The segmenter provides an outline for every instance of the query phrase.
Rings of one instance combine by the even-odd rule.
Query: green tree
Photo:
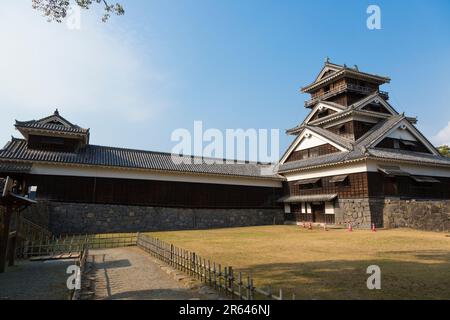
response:
[[[32,0],[32,5],[33,9],[39,11],[50,21],[62,22],[67,15],[67,13],[72,7],[72,5],[76,5],[83,9],[89,9],[92,4],[96,4],[103,5],[104,9],[104,13],[102,19],[103,22],[107,22],[111,15],[111,14],[122,15],[126,12],[125,11],[122,5],[118,3],[110,3],[106,0]]]
[[[441,155],[448,157],[450,157],[450,147],[448,145],[444,145],[439,147],[438,146],[438,151],[439,151]]]

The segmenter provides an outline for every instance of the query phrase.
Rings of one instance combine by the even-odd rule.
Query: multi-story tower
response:
[[[312,84],[302,88],[302,92],[311,94],[311,99],[305,102],[305,107],[311,110],[305,121],[286,132],[296,137],[280,161],[279,173],[287,178],[286,196],[281,199],[285,205],[286,218],[290,220],[335,223],[352,223],[358,226],[367,227],[374,223],[379,226],[383,226],[383,207],[385,199],[392,197],[407,199],[450,199],[450,159],[442,157],[432,144],[421,134],[415,126],[417,119],[400,114],[388,103],[388,93],[381,91],[379,86],[391,82],[389,78],[360,71],[356,66],[352,68],[332,63],[327,60],[323,68]]]

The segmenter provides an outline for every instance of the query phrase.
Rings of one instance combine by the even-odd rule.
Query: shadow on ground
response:
[[[176,300],[176,297],[182,297],[178,300],[182,300],[186,294],[187,290],[183,289],[152,289],[150,290],[141,290],[122,292],[106,297],[104,300]]]
[[[434,250],[430,251],[404,252],[406,251],[390,252],[390,258],[385,258],[365,260],[331,260],[315,262],[279,263],[253,265],[240,271],[252,274],[255,279],[256,286],[266,287],[270,285],[274,291],[282,287],[288,299],[294,291],[297,299],[446,299],[450,299],[450,252]],[[378,265],[381,270],[381,290],[368,290],[367,285],[367,278],[371,275],[366,273],[369,265]]]

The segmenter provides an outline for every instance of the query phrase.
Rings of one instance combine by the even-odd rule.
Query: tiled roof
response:
[[[391,116],[391,117],[376,124],[373,128],[360,138],[356,141],[356,145],[363,147],[368,147],[378,138],[386,133],[391,129],[398,123],[404,119],[405,119],[405,116],[400,114],[400,115]]]
[[[380,137],[384,135],[398,123],[407,118],[403,115],[396,115],[381,121],[368,132],[355,142],[348,140],[351,145],[348,152],[344,152],[334,153],[322,156],[290,162],[287,162],[279,166],[279,172],[285,172],[299,169],[303,169],[349,161],[369,158],[376,159],[380,159],[398,161],[405,161],[424,164],[435,165],[441,165],[450,166],[450,158],[430,154],[392,149],[373,148],[372,144]],[[317,133],[337,143],[335,135],[327,130],[314,126]],[[312,126],[304,126],[309,128]]]
[[[300,169],[309,168],[330,164],[334,164],[348,161],[353,160],[364,158],[364,155],[358,150],[352,150],[354,151],[340,152],[334,153],[326,155],[313,158],[309,158],[307,159],[283,163],[279,168],[279,173]]]
[[[69,133],[88,134],[90,129],[85,129],[73,124],[64,118],[59,114],[58,110],[56,110],[53,115],[38,120],[24,121],[16,121],[15,127],[19,129],[22,128],[35,129],[39,129],[43,130],[65,132]]]
[[[338,135],[330,131],[317,126],[313,126],[302,124],[304,125],[299,126],[295,128],[296,134],[300,135],[303,130],[308,129],[319,134],[320,135],[325,137],[337,144],[349,150],[353,149],[352,141],[344,137]]]
[[[253,162],[242,162],[234,161],[230,163],[212,163],[213,159],[187,156],[181,156],[165,153],[119,148],[91,145],[86,145],[75,153],[49,151],[35,150],[28,149],[26,141],[21,139],[14,139],[0,151],[0,161],[23,161],[35,163],[46,162],[62,164],[96,166],[127,168],[155,170],[160,171],[172,171],[177,172],[249,177],[256,178],[270,178],[283,180],[283,178],[275,174],[269,175],[262,174],[262,170],[269,168],[269,166]]]
[[[37,121],[34,120],[32,121],[23,122],[17,121],[16,122],[15,126],[18,127],[24,128],[37,129],[53,131],[60,131],[74,133],[79,133],[83,134],[88,132],[89,130],[88,129],[84,129],[77,126],[64,126],[59,124],[47,123],[41,123]]]
[[[345,148],[349,150],[353,150],[353,146],[352,141],[344,137],[338,135],[326,129],[316,126],[306,126],[306,128],[307,128],[314,132],[318,133],[318,134],[327,138]]]
[[[367,150],[370,154],[370,158],[379,158],[389,160],[398,160],[424,164],[446,165],[450,166],[450,158],[423,153],[405,151],[401,150],[389,149],[376,148],[372,148]]]
[[[278,202],[291,203],[309,202],[326,201],[330,201],[335,199],[338,195],[339,194],[320,194],[318,195],[307,195],[287,196],[283,197],[278,200]]]
[[[339,106],[341,111],[328,115],[324,117],[313,120],[306,123],[307,118],[301,123],[295,127],[285,131],[288,134],[294,135],[301,131],[306,124],[311,125],[318,126],[323,124],[329,122],[354,115],[364,115],[373,117],[378,118],[385,118],[391,116],[388,114],[366,110],[359,108],[371,100],[377,97],[387,103],[379,94],[380,93],[376,92],[360,100],[349,106],[345,106],[335,103],[327,101],[319,101],[316,105],[320,103],[331,105]],[[409,118],[407,119],[412,123],[417,119]],[[389,105],[395,113],[397,113],[393,107]],[[315,111],[312,109],[311,113]]]
[[[32,166],[31,164],[27,163],[7,162],[0,162],[0,172],[15,173],[26,173],[30,171]]]
[[[363,72],[356,68],[350,68],[345,65],[329,64],[336,68],[334,72],[320,79],[317,79],[312,83],[302,88],[302,92],[308,92],[312,89],[327,82],[336,78],[340,76],[348,74],[353,75],[368,77],[381,83],[389,83],[391,78],[387,77]],[[325,68],[327,65],[325,63]]]

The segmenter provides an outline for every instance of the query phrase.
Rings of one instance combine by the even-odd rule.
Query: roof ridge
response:
[[[374,140],[375,140],[380,136],[381,136],[388,130],[397,124],[397,123],[406,118],[404,114],[399,114],[397,115],[393,115],[390,117],[378,123],[370,130],[362,136],[357,140],[355,141],[355,145],[361,147],[361,146],[366,147],[364,148],[370,147]],[[364,143],[364,141],[370,137],[371,135],[375,135],[376,134],[378,135],[369,142]],[[382,130],[379,134],[377,131],[382,129],[384,130]],[[388,126],[387,128],[383,128],[384,126]]]
[[[322,130],[326,132],[327,136],[324,137],[333,141],[337,143],[344,147],[350,151],[354,149],[353,141],[351,140],[336,134],[330,131],[319,126],[310,125],[306,125],[306,128],[313,130],[313,131],[318,129],[319,132],[316,131],[316,133],[321,134],[320,131]],[[347,147],[350,146],[350,148]]]
[[[209,160],[222,161],[226,164],[231,164],[244,165],[248,164],[258,166],[269,166],[274,164],[272,163],[265,163],[257,161],[251,161],[232,159],[219,158],[207,157],[191,155],[181,154],[181,155],[174,153],[159,151],[146,150],[133,148],[128,148],[102,145],[88,144],[82,149],[90,148],[94,148],[109,149],[113,150],[143,153],[156,155],[169,156],[180,156],[186,158]],[[25,139],[18,138],[14,138],[6,144],[10,146],[13,142],[26,143]],[[2,151],[7,149],[5,147]]]
[[[90,144],[87,146],[108,149],[139,152],[153,154],[173,156],[180,156],[188,158],[204,159],[211,160],[218,160],[228,162],[233,162],[237,164],[245,164],[266,165],[270,165],[274,163],[264,163],[256,161],[239,160],[235,159],[218,158],[201,156],[192,155],[184,154],[178,154],[169,152],[159,151],[148,150],[133,148],[129,148],[110,146]]]

